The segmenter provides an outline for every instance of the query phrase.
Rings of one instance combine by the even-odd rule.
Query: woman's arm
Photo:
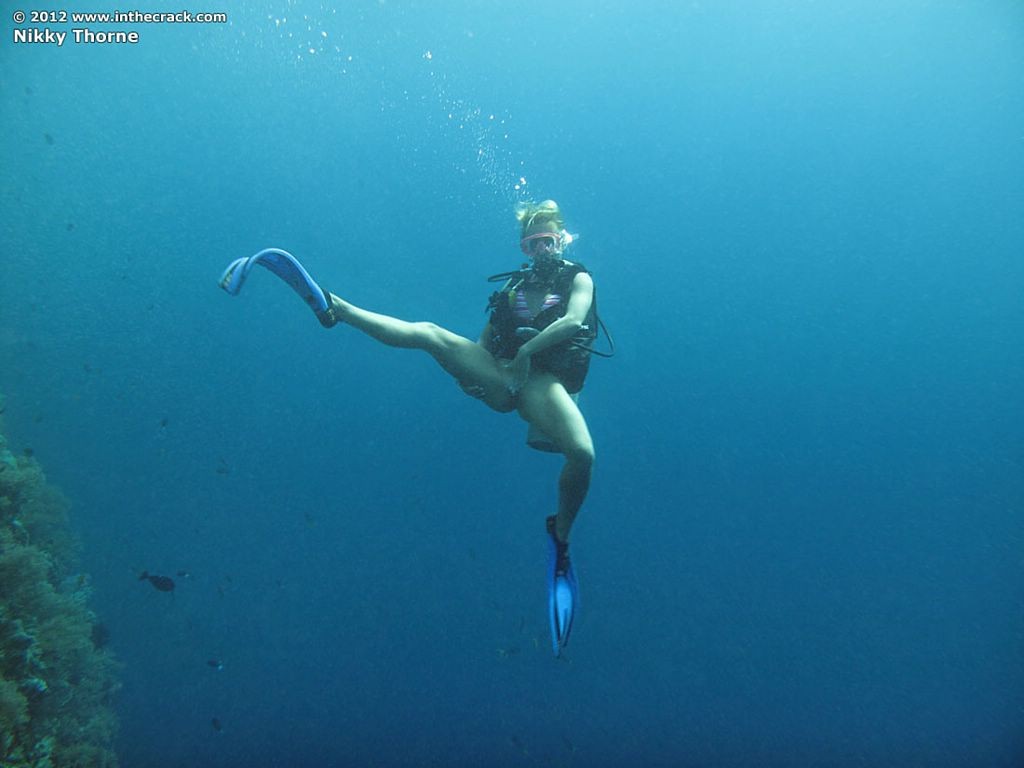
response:
[[[580,272],[574,278],[565,315],[552,323],[520,348],[519,354],[530,356],[575,336],[583,326],[593,301],[594,285],[589,273]]]
[[[552,323],[531,340],[522,345],[509,365],[511,378],[508,384],[508,391],[514,396],[521,390],[529,377],[531,356],[551,346],[570,339],[579,332],[589,311],[593,301],[594,288],[592,279],[589,274],[582,272],[575,275],[565,315]]]
[[[493,354],[493,350],[491,345],[493,337],[493,331],[491,323],[489,321],[484,327],[480,335],[477,343],[482,347]]]

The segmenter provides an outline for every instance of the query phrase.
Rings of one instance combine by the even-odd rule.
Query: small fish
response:
[[[48,133],[44,133],[44,138],[47,144],[52,146],[55,142],[53,136]]]
[[[172,592],[175,588],[175,583],[170,577],[159,575],[152,575],[145,571],[140,575],[139,580],[148,580],[157,591]]]
[[[169,419],[165,417],[163,418],[162,418],[160,422],[160,427],[165,429],[168,425],[169,421]]]
[[[186,570],[178,570],[176,574],[177,576],[182,578],[187,579],[191,577],[191,573]]]
[[[223,727],[219,718],[213,717],[211,720],[211,725],[214,730],[218,732],[222,731]]]
[[[75,224],[70,222],[66,225],[66,230],[67,232],[71,232],[75,229]]]
[[[34,456],[34,451],[31,447],[27,447],[23,449],[23,453],[26,458],[30,458]]]
[[[210,667],[218,671],[223,671],[223,662],[217,659],[210,659],[205,663]]]
[[[226,475],[230,473],[230,469],[226,461],[222,457],[216,469],[216,473],[220,475]]]

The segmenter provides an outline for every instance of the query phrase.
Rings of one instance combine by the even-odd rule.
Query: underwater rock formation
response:
[[[48,483],[37,462],[29,455],[15,456],[9,451],[0,423],[0,764],[5,768],[110,768],[118,764],[113,747],[118,725],[111,703],[118,686],[116,661],[103,646],[106,633],[86,605],[91,591],[87,575],[74,572],[75,544],[67,524],[68,501]]]

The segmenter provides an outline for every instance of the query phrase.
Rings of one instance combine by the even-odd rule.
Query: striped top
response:
[[[533,320],[535,316],[530,310],[528,304],[525,291],[521,289],[516,291],[512,308],[514,316],[519,320],[529,322]],[[561,303],[562,299],[562,295],[555,293],[550,293],[545,296],[544,302],[536,314],[538,315],[542,312]]]

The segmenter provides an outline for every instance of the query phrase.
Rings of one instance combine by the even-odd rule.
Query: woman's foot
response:
[[[341,307],[339,298],[325,289],[321,289],[323,293],[328,306],[326,310],[316,312],[317,317],[321,324],[326,328],[330,328],[339,323],[344,322],[340,312]]]

